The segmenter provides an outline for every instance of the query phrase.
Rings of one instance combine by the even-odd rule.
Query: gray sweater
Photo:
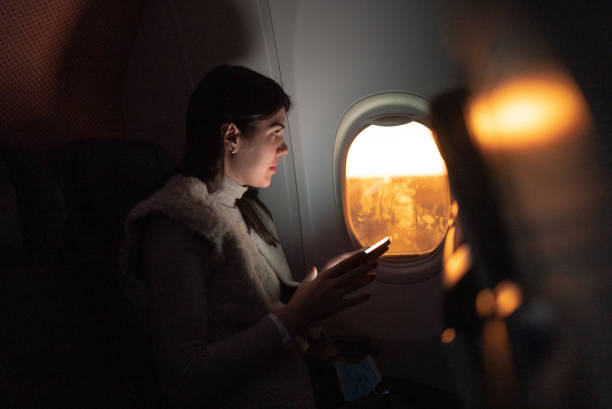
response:
[[[126,224],[126,239],[121,256],[125,290],[151,334],[161,387],[171,403],[178,407],[251,408],[313,408],[312,393],[308,372],[296,348],[284,349],[277,325],[268,315],[281,305],[279,299],[280,281],[291,284],[291,278],[280,267],[274,268],[274,250],[263,247],[248,234],[241,217],[232,210],[230,196],[245,192],[226,182],[223,189],[209,196],[205,185],[196,179],[177,176],[152,197],[132,210]]]

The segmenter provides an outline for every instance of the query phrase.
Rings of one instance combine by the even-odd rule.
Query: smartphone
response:
[[[367,259],[371,259],[379,257],[387,251],[390,244],[390,238],[391,237],[387,236],[382,239],[366,249],[364,251]]]
[[[334,270],[343,271],[352,269],[370,260],[376,259],[386,252],[390,244],[390,237],[388,236],[369,247],[352,255],[333,266],[330,270]]]

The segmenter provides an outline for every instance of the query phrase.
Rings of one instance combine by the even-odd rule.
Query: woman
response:
[[[335,260],[327,263],[319,274],[314,266],[292,296],[290,289],[298,284],[292,278],[269,212],[249,189],[268,187],[281,157],[289,152],[283,138],[290,99],[275,81],[243,67],[221,65],[209,72],[193,92],[188,109],[186,154],[177,174],[160,190],[132,210],[126,221],[126,240],[122,249],[121,261],[126,291],[151,334],[155,358],[163,393],[172,405],[178,407],[243,408],[314,408],[310,379],[299,348],[292,340],[313,322],[365,300],[369,297],[345,295],[373,281],[375,261],[347,271],[330,268]]]

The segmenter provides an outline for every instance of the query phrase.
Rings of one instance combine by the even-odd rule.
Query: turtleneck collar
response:
[[[248,190],[248,187],[243,186],[239,184],[229,177],[225,176],[222,184],[219,188],[209,196],[220,204],[227,207],[234,208],[236,200],[242,197],[244,193]]]

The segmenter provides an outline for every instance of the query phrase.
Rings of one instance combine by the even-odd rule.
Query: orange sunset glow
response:
[[[582,96],[574,81],[568,76],[557,72],[551,72],[538,75],[519,76],[502,82],[491,90],[478,95],[470,102],[467,112],[469,126],[478,144],[487,149],[513,149],[528,148],[545,144],[567,136],[577,131],[585,122],[587,109]]]
[[[349,224],[360,243],[364,246],[368,245],[387,235],[391,236],[391,245],[386,255],[413,255],[424,254],[435,249],[445,235],[450,215],[450,197],[446,166],[438,150],[431,132],[425,125],[415,122],[391,127],[368,126],[354,140],[349,150],[346,167],[346,193]]]

